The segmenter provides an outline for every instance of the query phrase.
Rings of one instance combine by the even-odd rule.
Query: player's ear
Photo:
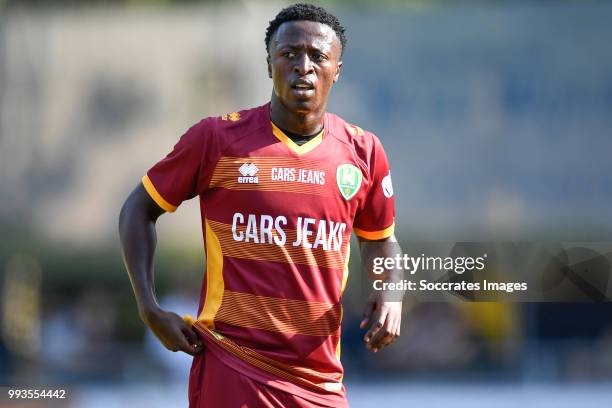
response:
[[[337,65],[336,72],[334,78],[334,83],[338,81],[340,74],[342,65],[342,61],[339,61]]]
[[[267,67],[268,73],[269,78],[272,78],[272,71],[270,61],[270,56],[268,55],[266,59],[267,63]]]

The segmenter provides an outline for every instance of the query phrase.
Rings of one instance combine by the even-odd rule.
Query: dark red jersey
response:
[[[203,120],[191,128],[183,135],[170,154],[150,169],[142,181],[152,198],[166,211],[172,212],[185,200],[199,195],[206,256],[206,273],[197,321],[194,326],[207,341],[207,346],[219,359],[249,376],[312,399],[331,403],[338,398],[344,398],[343,371],[340,361],[340,324],[342,316],[341,298],[348,276],[348,263],[351,232],[368,239],[381,239],[392,235],[394,227],[394,203],[388,160],[376,136],[329,113],[324,116],[324,131],[300,147],[271,122],[269,103],[261,107]]]

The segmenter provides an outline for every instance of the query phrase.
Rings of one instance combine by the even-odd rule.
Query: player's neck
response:
[[[325,105],[320,110],[305,112],[292,112],[286,109],[280,101],[273,97],[270,106],[270,116],[273,123],[278,127],[298,135],[310,135],[319,133],[323,127],[323,120],[325,112]]]

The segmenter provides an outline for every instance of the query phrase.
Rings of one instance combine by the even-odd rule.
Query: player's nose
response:
[[[301,76],[305,76],[313,71],[312,62],[307,53],[300,53],[295,59],[294,71]]]

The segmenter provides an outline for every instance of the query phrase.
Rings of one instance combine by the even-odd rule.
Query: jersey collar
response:
[[[279,128],[271,121],[270,122],[272,128],[272,132],[276,138],[294,152],[300,155],[307,153],[311,151],[319,145],[321,144],[325,132],[325,128],[317,135],[305,143],[301,145],[297,144],[292,140]]]
[[[262,115],[263,113],[263,119],[270,124],[270,130],[275,137],[291,151],[299,155],[305,154],[313,150],[321,144],[328,134],[330,128],[327,113],[324,114],[323,123],[323,128],[321,132],[310,140],[300,146],[292,140],[279,128],[272,122],[270,115],[270,101],[263,106]]]

